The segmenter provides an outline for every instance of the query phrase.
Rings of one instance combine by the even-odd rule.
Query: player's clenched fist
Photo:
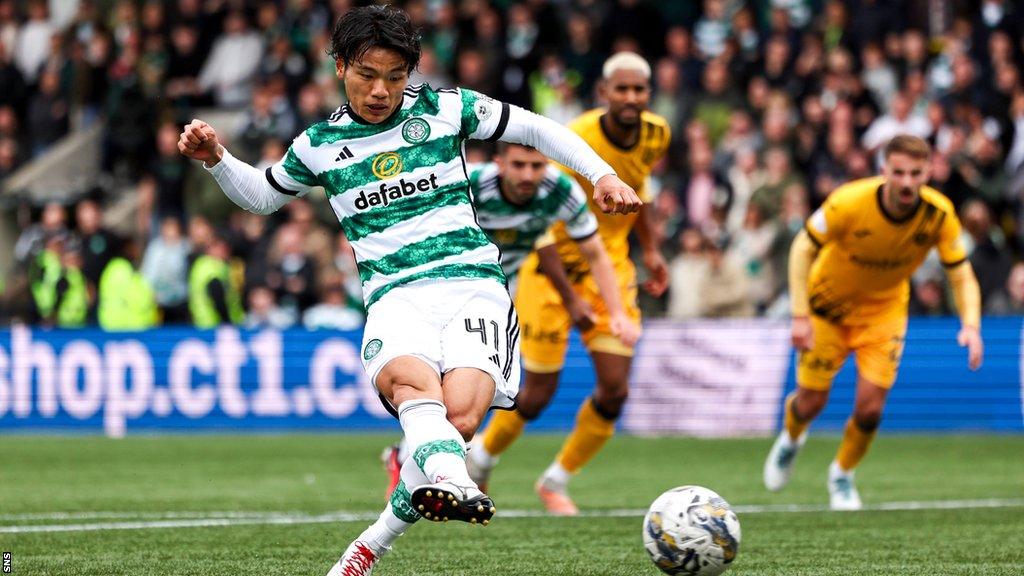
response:
[[[185,125],[178,142],[179,151],[187,157],[205,162],[208,166],[216,165],[221,159],[223,153],[215,131],[209,124],[195,118],[189,124]]]
[[[642,203],[635,191],[614,174],[609,174],[600,178],[594,188],[593,197],[599,208],[606,214],[625,214],[638,211]]]

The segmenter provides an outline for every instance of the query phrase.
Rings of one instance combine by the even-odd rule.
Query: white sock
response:
[[[400,464],[404,464],[410,455],[409,452],[409,445],[404,435],[398,444],[398,452],[397,457]]]
[[[829,474],[830,478],[835,478],[843,476],[852,476],[854,471],[848,471],[842,468],[837,461],[831,461],[829,469]]]
[[[376,551],[381,552],[388,551],[394,542],[399,537],[420,518],[419,513],[414,510],[410,501],[411,488],[428,483],[422,471],[412,459],[407,459],[403,465],[401,471],[401,481],[394,491],[390,500],[376,522],[368,527],[357,539],[369,543]]]
[[[441,402],[433,400],[409,400],[398,407],[399,417],[411,455],[410,461],[415,463],[423,473],[429,483],[444,481],[460,486],[476,490],[476,485],[469,476],[465,464],[465,444],[459,432],[446,418],[446,408]]]
[[[564,488],[567,486],[572,477],[572,473],[568,471],[555,460],[546,470],[543,475],[544,482],[550,487],[555,488],[555,487]]]
[[[467,453],[467,458],[471,459],[479,468],[491,469],[498,463],[499,457],[491,455],[484,446],[483,442],[475,439],[468,448]]]

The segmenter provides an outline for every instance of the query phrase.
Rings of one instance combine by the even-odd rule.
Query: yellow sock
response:
[[[489,424],[483,434],[483,447],[490,456],[497,456],[503,453],[522,433],[527,422],[516,410],[497,410],[494,414]]]
[[[836,461],[843,470],[850,471],[856,467],[865,455],[876,434],[877,429],[867,432],[861,429],[851,417],[847,422],[842,440],[837,452]]]
[[[798,439],[806,430],[810,424],[810,420],[798,420],[793,413],[793,406],[798,392],[794,391],[787,396],[784,407],[784,425],[789,434],[790,438],[794,440]]]
[[[589,398],[582,404],[577,414],[575,426],[555,460],[569,473],[575,473],[579,470],[595,455],[599,452],[604,445],[614,435],[615,421],[604,417],[598,413],[593,404],[593,400]]]

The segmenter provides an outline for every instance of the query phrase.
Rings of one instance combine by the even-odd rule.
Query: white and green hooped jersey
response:
[[[516,275],[527,256],[533,249],[538,238],[553,224],[558,221],[564,222],[569,236],[576,241],[583,240],[597,233],[598,225],[596,218],[588,208],[586,195],[575,180],[553,165],[549,165],[535,197],[525,205],[515,205],[506,200],[501,191],[497,165],[493,163],[477,165],[470,172],[470,182],[480,225],[501,249],[501,265],[510,281]]]
[[[325,121],[309,127],[293,141],[284,159],[266,170],[266,178],[279,193],[304,196],[314,186],[323,186],[343,230],[354,249],[367,309],[394,287],[422,280],[446,278],[488,278],[504,284],[498,249],[481,229],[474,214],[462,146],[466,139],[496,140],[503,135],[510,114],[508,105],[466,89],[433,89],[427,84],[407,87],[400,108],[391,118],[379,124],[370,124],[353,114],[346,104]]]

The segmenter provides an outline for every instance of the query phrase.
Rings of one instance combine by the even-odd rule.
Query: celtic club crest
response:
[[[425,120],[418,118],[414,118],[407,121],[402,128],[402,134],[404,139],[409,143],[416,144],[424,142],[430,136],[430,129],[429,125]]]

